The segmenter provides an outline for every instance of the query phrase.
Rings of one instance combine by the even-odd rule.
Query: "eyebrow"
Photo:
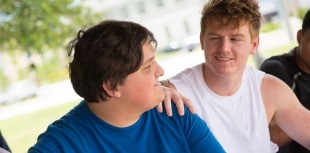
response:
[[[155,55],[153,56],[141,64],[143,65],[150,62],[154,59],[155,59]]]
[[[240,37],[244,38],[245,36],[244,35],[239,33],[234,33],[236,34],[231,34],[230,37]],[[211,32],[207,35],[212,36],[220,36],[222,35],[212,32]]]
[[[244,37],[244,35],[239,33],[235,34],[233,34],[230,36],[237,37]]]
[[[214,32],[210,32],[206,34],[209,35],[220,35]]]

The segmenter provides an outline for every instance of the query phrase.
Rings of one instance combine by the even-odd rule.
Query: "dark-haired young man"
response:
[[[156,41],[152,33],[144,27],[136,23],[124,21],[106,20],[92,27],[85,31],[79,31],[77,36],[69,45],[69,55],[72,60],[69,65],[70,77],[73,87],[77,94],[84,98],[79,104],[64,116],[50,125],[44,133],[39,136],[36,144],[28,150],[31,153],[42,152],[47,153],[68,152],[84,153],[88,152],[93,153],[102,152],[125,153],[185,153],[189,152],[204,153],[223,153],[224,151],[209,129],[205,122],[196,115],[190,114],[186,108],[186,112],[183,116],[175,115],[171,117],[157,111],[156,106],[164,100],[165,94],[159,81],[158,78],[164,74],[164,69],[156,62],[155,55]],[[172,107],[175,114],[177,114],[176,107]]]

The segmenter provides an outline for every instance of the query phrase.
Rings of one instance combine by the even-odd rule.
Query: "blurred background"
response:
[[[97,0],[39,0],[35,1],[23,0],[10,1],[6,0],[0,0],[0,129],[11,149],[15,153],[27,152],[28,148],[34,144],[38,135],[46,130],[48,124],[62,116],[82,99],[74,93],[69,80],[67,68],[68,60],[66,56],[66,45],[76,34],[79,29],[84,29],[94,24],[106,19],[128,20],[138,22],[151,30],[158,41],[157,60],[165,70],[165,74],[162,79],[170,77],[185,68],[203,62],[203,53],[200,49],[199,42],[201,8],[207,0]],[[259,0],[260,10],[264,17],[264,21],[261,31],[259,53],[249,59],[248,64],[257,68],[265,58],[286,52],[297,44],[295,37],[297,30],[301,28],[301,21],[305,13],[310,7],[310,0]]]

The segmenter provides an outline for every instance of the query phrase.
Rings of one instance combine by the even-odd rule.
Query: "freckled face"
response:
[[[119,86],[119,90],[121,91],[121,95],[124,100],[128,102],[127,105],[133,109],[138,109],[142,112],[144,112],[155,107],[157,105],[163,100],[165,96],[160,83],[159,84],[158,78],[164,74],[164,70],[162,68],[155,59],[155,53],[154,48],[151,43],[147,42],[143,46],[143,63],[139,69],[139,70],[127,76],[123,84]]]
[[[210,69],[213,73],[217,75],[224,76],[237,72],[242,73],[247,63],[248,56],[251,54],[255,54],[259,41],[257,36],[252,41],[251,37],[248,24],[245,24],[236,29],[233,29],[226,27],[220,29],[216,28],[208,27],[204,33],[201,33],[200,38],[202,49],[204,50],[207,69]]]

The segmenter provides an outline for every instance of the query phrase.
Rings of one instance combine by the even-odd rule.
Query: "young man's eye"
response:
[[[147,69],[151,68],[151,65],[149,65],[144,68]]]
[[[241,39],[237,38],[231,38],[231,41],[241,41]]]
[[[217,37],[210,37],[208,40],[211,42],[218,42],[219,40],[219,38]]]

